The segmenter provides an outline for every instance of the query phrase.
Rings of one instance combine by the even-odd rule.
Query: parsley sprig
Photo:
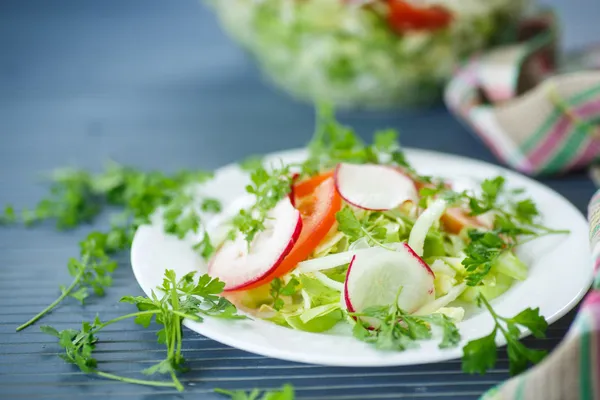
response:
[[[466,257],[462,262],[467,272],[466,281],[469,286],[476,286],[480,284],[503,253],[511,251],[517,246],[546,235],[570,233],[566,230],[557,230],[546,227],[536,222],[539,216],[539,212],[534,202],[527,198],[518,200],[514,197],[522,194],[523,190],[506,190],[505,179],[501,176],[482,181],[479,196],[466,192],[456,192],[448,188],[443,181],[438,184],[420,189],[420,206],[425,207],[430,199],[436,197],[444,198],[452,206],[465,208],[471,216],[476,217],[489,213],[493,215],[494,225],[493,229],[483,230],[472,229],[467,232],[468,244],[464,250]],[[507,199],[501,201],[501,196]]]
[[[121,302],[136,304],[138,311],[103,322],[97,316],[93,322],[83,322],[80,330],[70,329],[59,331],[49,326],[42,326],[40,330],[59,339],[59,343],[65,352],[61,356],[64,360],[77,366],[83,372],[118,381],[151,386],[174,387],[181,391],[183,387],[176,374],[185,371],[185,361],[182,355],[182,322],[184,318],[200,322],[203,320],[202,315],[228,319],[240,319],[245,317],[238,314],[235,307],[227,300],[218,296],[224,288],[224,283],[203,274],[196,282],[194,271],[177,280],[174,270],[166,270],[162,286],[158,288],[162,294],[160,298],[153,290],[151,297],[137,296],[139,297],[127,296],[122,298]],[[96,334],[109,325],[132,318],[134,322],[146,328],[154,321],[163,327],[157,334],[159,343],[164,344],[167,350],[167,354],[164,360],[142,371],[144,375],[165,374],[170,376],[171,382],[135,379],[108,373],[97,369],[97,360],[92,356],[98,341]]]
[[[233,228],[229,235],[230,239],[235,238],[238,232],[243,234],[247,242],[251,243],[257,234],[265,229],[265,222],[268,212],[276,206],[278,202],[287,196],[291,192],[292,175],[290,172],[290,166],[282,166],[278,168],[274,168],[270,171],[261,165],[254,169],[250,175],[251,184],[246,187],[246,192],[256,197],[256,201],[250,208],[240,210],[238,214],[233,218],[232,222]]]
[[[293,386],[289,384],[284,384],[281,390],[267,391],[262,392],[258,389],[255,389],[247,393],[241,390],[231,391],[217,388],[214,392],[229,396],[233,400],[258,400],[261,395],[260,400],[295,400],[295,394]]]
[[[370,307],[360,313],[351,313],[352,316],[357,318],[357,322],[354,327],[353,334],[358,340],[373,344],[377,349],[403,351],[407,349],[418,347],[418,341],[432,339],[432,331],[431,326],[435,325],[442,329],[443,335],[438,347],[443,348],[456,347],[460,341],[460,333],[452,320],[443,314],[433,314],[426,316],[412,315],[400,309],[396,302],[391,305]],[[370,319],[368,323],[362,321],[361,317],[366,317]],[[377,325],[373,329],[372,325]],[[377,323],[373,324],[374,319]]]
[[[346,206],[343,209],[336,213],[336,220],[338,223],[338,230],[346,235],[349,239],[351,243],[356,241],[364,237],[368,239],[375,244],[386,249],[386,247],[382,242],[387,238],[387,231],[385,226],[377,223],[379,216],[383,217],[382,213],[373,213],[365,215],[363,218],[359,219],[355,214],[350,207]]]
[[[284,301],[280,296],[291,296],[297,293],[300,282],[294,277],[293,277],[284,285],[280,278],[274,278],[270,285],[270,289],[269,293],[273,299],[273,307],[276,311],[280,311],[284,306]]]
[[[488,301],[483,295],[479,294],[477,299],[479,306],[484,306],[490,314],[494,320],[494,328],[490,334],[481,338],[469,342],[463,349],[462,369],[468,373],[484,373],[495,366],[497,358],[496,338],[499,331],[506,338],[509,360],[509,371],[512,376],[518,374],[527,368],[528,363],[536,364],[544,358],[548,351],[538,350],[528,348],[519,341],[521,333],[519,326],[529,329],[536,338],[544,338],[548,325],[545,319],[539,313],[539,308],[534,309],[528,308],[511,318],[502,317],[496,313]]]
[[[373,136],[373,144],[367,145],[353,129],[338,122],[335,117],[333,109],[327,105],[320,105],[317,110],[317,117],[315,134],[308,146],[309,158],[302,164],[301,169],[304,175],[312,176],[320,172],[332,169],[339,163],[346,162],[360,164],[366,163],[385,164],[400,167],[417,181],[429,182],[431,178],[419,175],[407,160],[398,139],[399,135],[395,129],[386,129],[375,132]]]
[[[41,200],[33,210],[22,210],[21,219],[28,226],[47,220],[54,219],[59,230],[66,230],[91,221],[107,207],[119,207],[123,210],[113,216],[110,230],[106,232],[93,232],[80,242],[80,257],[69,259],[68,270],[73,279],[71,284],[60,287],[61,293],[59,297],[27,322],[18,327],[17,331],[23,330],[41,318],[68,297],[72,297],[83,303],[92,292],[101,297],[112,282],[111,275],[118,264],[111,258],[115,253],[130,247],[133,235],[138,226],[149,222],[151,217],[159,207],[164,207],[163,218],[165,231],[183,237],[189,232],[197,233],[201,224],[199,209],[205,212],[218,212],[221,204],[215,199],[205,199],[196,207],[188,190],[191,185],[204,183],[212,177],[212,173],[201,171],[180,171],[170,175],[155,171],[145,172],[111,162],[106,170],[98,174],[74,169],[62,169],[53,174],[49,197]],[[208,236],[204,235],[202,240],[195,247],[203,257],[209,257],[214,250]],[[13,207],[7,206],[2,220],[13,223],[19,220]]]

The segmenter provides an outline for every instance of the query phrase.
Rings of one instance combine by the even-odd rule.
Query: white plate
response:
[[[512,316],[527,307],[538,307],[549,323],[556,321],[575,306],[588,289],[592,279],[592,267],[588,249],[587,224],[580,212],[562,196],[535,181],[505,169],[475,160],[427,151],[409,150],[406,155],[420,173],[450,178],[467,177],[479,180],[500,175],[505,177],[509,186],[524,187],[537,204],[544,218],[544,223],[553,228],[571,230],[571,234],[546,237],[532,242],[520,248],[520,256],[530,267],[530,274],[527,280],[516,284],[503,295],[492,302],[499,315]],[[446,360],[461,357],[463,344],[470,340],[490,333],[493,326],[492,319],[485,313],[474,313],[458,325],[463,341],[459,347],[443,350],[438,348],[436,340],[423,342],[419,348],[402,352],[385,352],[376,350],[345,332],[317,334],[292,330],[259,320],[228,321],[208,318],[202,323],[184,320],[185,327],[227,345],[261,355],[299,362],[340,366],[385,366],[419,364]],[[179,276],[194,270],[206,273],[206,264],[191,249],[191,240],[181,240],[164,234],[159,223],[138,229],[133,242],[131,260],[134,274],[143,291],[148,294],[161,283],[165,269],[174,269]],[[247,177],[235,166],[228,166],[218,171],[215,179],[203,188],[202,192],[218,198],[226,205],[243,196]],[[297,162],[303,159],[304,151],[296,150],[272,155],[273,159],[280,158],[287,162]],[[499,344],[505,344],[499,337]]]

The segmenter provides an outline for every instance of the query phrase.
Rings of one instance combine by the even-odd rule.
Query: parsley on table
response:
[[[278,202],[287,196],[291,190],[292,176],[289,166],[282,166],[269,171],[261,165],[250,173],[251,184],[246,187],[246,191],[250,194],[255,196],[256,200],[254,204],[248,209],[243,209],[233,218],[232,222],[233,228],[230,234],[230,238],[235,237],[238,232],[242,233],[249,244],[259,232],[264,231],[265,227],[264,223],[267,217],[268,212],[276,206]]]
[[[431,339],[432,335],[431,325],[436,325],[442,329],[443,335],[438,347],[443,348],[456,347],[460,341],[460,334],[454,322],[446,316],[441,314],[433,314],[426,316],[412,315],[402,310],[395,303],[389,306],[380,306],[370,307],[360,313],[351,313],[351,315],[358,318],[353,330],[353,334],[357,339],[372,344],[379,349],[401,351],[419,346],[417,341]],[[360,317],[366,317],[377,320],[377,327],[368,330],[369,325],[361,321]]]
[[[4,209],[3,214],[0,214],[0,225],[7,225],[15,223],[17,220],[17,216],[14,207],[11,205],[6,205]]]
[[[77,366],[83,372],[97,375],[101,377],[136,384],[165,387],[174,387],[181,391],[183,387],[176,374],[185,370],[184,365],[185,361],[182,355],[182,322],[184,318],[202,322],[202,315],[230,319],[240,319],[245,317],[237,314],[235,306],[225,299],[218,296],[224,288],[224,283],[205,274],[195,281],[195,272],[190,273],[177,280],[174,271],[166,270],[162,286],[158,288],[163,294],[159,298],[154,291],[150,297],[136,296],[125,296],[120,301],[137,305],[138,312],[128,314],[103,322],[97,316],[92,323],[83,322],[80,330],[70,329],[59,331],[49,326],[42,326],[40,330],[59,339],[59,344],[65,351],[61,356],[64,360]],[[108,326],[121,321],[133,318],[134,322],[146,328],[154,321],[164,327],[157,333],[158,342],[166,346],[167,354],[164,360],[142,371],[146,375],[152,375],[157,373],[169,375],[172,382],[152,380],[143,380],[120,376],[98,370],[97,360],[92,356],[99,338],[95,335]]]
[[[258,389],[255,389],[247,393],[244,391],[239,390],[235,391],[231,391],[222,389],[215,389],[215,392],[221,394],[228,396],[233,400],[295,400],[295,394],[293,386],[289,384],[285,384],[280,390],[266,391],[262,392]],[[262,393],[262,397],[258,398]]]
[[[548,351],[538,350],[528,348],[519,341],[521,333],[519,326],[529,329],[536,338],[544,338],[548,325],[545,319],[539,313],[539,308],[534,309],[528,308],[511,318],[506,318],[498,315],[493,309],[488,300],[480,293],[477,298],[479,306],[483,305],[494,319],[494,328],[490,334],[481,338],[469,342],[463,349],[462,367],[464,372],[484,374],[489,369],[495,367],[497,356],[496,338],[498,331],[506,338],[509,361],[509,371],[512,376],[518,374],[527,368],[528,363],[536,364],[544,358]]]
[[[276,311],[280,311],[284,306],[284,302],[281,296],[292,296],[298,291],[298,287],[300,283],[294,276],[290,281],[283,285],[281,278],[274,278],[270,285],[270,294],[273,299],[273,307]]]
[[[123,211],[115,215],[109,232],[92,232],[80,244],[80,257],[69,259],[68,268],[73,280],[69,286],[61,286],[61,295],[41,312],[17,328],[17,332],[24,329],[41,318],[67,297],[73,297],[83,303],[92,290],[96,295],[103,295],[106,288],[112,285],[111,275],[117,265],[110,256],[116,252],[129,248],[136,228],[150,221],[150,217],[159,207],[163,207],[163,219],[165,231],[182,238],[189,232],[197,233],[201,223],[200,216],[193,204],[193,198],[187,191],[188,186],[205,182],[214,175],[204,171],[180,171],[170,175],[155,171],[145,172],[113,163],[103,172],[96,174],[74,169],[62,169],[53,174],[49,197],[41,200],[33,210],[24,210],[21,219],[27,225],[55,218],[57,229],[65,230],[92,221],[101,211],[109,206],[121,207]],[[207,258],[214,250],[207,235],[194,247]],[[217,212],[221,206],[216,199],[205,199],[200,205],[201,210],[207,212]],[[17,218],[14,209],[8,206],[1,221],[14,222]]]

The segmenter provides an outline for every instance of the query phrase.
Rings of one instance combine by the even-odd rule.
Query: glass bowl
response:
[[[398,0],[359,1],[341,0],[213,0],[208,2],[217,14],[225,31],[251,54],[268,80],[297,98],[313,102],[326,101],[340,108],[384,108],[426,106],[439,101],[443,86],[461,60],[496,43],[510,41],[511,33],[529,4],[529,0],[428,0],[441,5],[452,18],[445,26],[429,28],[393,24],[391,3],[410,3]],[[418,6],[439,9],[434,5],[422,5],[427,0],[422,0]]]

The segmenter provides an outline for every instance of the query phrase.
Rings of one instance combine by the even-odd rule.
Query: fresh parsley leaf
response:
[[[240,168],[244,171],[249,172],[251,172],[262,167],[263,165],[263,158],[259,156],[255,155],[253,155],[248,157],[239,163]]]
[[[545,338],[545,332],[548,328],[548,324],[544,317],[539,314],[539,308],[533,309],[527,308],[509,320],[512,322],[519,325],[523,326],[531,331],[534,336],[538,338]]]
[[[352,210],[348,207],[344,207],[343,209],[336,213],[336,220],[338,223],[338,230],[348,236],[351,241],[355,241],[364,236],[363,228],[360,222],[355,215]]]
[[[4,210],[3,214],[0,214],[0,225],[7,225],[15,223],[17,220],[17,216],[14,207],[11,205],[6,205],[4,209]]]
[[[84,223],[90,222],[107,206],[123,207],[123,211],[116,215],[108,232],[92,232],[80,244],[80,257],[71,259],[68,264],[69,271],[75,280],[68,286],[61,286],[61,295],[47,307],[16,330],[22,330],[41,318],[67,297],[72,297],[83,303],[92,293],[101,296],[112,283],[111,274],[118,265],[111,257],[113,253],[128,248],[138,226],[149,222],[151,216],[159,207],[163,207],[163,219],[165,230],[182,238],[190,232],[197,232],[201,224],[200,218],[192,206],[193,199],[186,190],[189,186],[206,182],[214,174],[203,171],[180,171],[170,175],[155,171],[145,172],[111,162],[103,172],[97,174],[75,169],[62,169],[53,173],[49,196],[41,200],[33,210],[23,210],[22,222],[28,225],[55,218],[58,229],[69,229]],[[213,199],[207,199],[203,205],[206,211],[214,211],[219,207]],[[202,255],[209,255],[213,250],[207,242],[199,243]],[[13,207],[8,206],[3,219],[8,216],[9,222],[16,219]]]
[[[386,214],[379,212],[368,212],[359,219],[355,214],[350,207],[346,206],[336,213],[336,220],[338,223],[338,230],[346,235],[351,243],[359,239],[364,237],[376,245],[386,248],[383,242],[387,241],[388,237],[388,232],[386,226],[388,219],[386,219]]]
[[[206,232],[200,242],[193,246],[194,250],[198,251],[204,260],[209,260],[216,250],[212,244],[209,236]]]
[[[385,129],[387,130],[378,131],[374,133],[374,140],[373,144],[375,149],[379,151],[392,154],[391,153],[399,149],[398,138],[398,132],[393,129]]]
[[[201,206],[201,210],[205,212],[214,213],[216,213],[221,212],[222,208],[221,202],[217,199],[211,198],[206,198],[202,201]]]
[[[528,348],[518,341],[518,337],[507,337],[507,351],[509,359],[509,372],[512,377],[526,370],[528,363],[536,364],[542,360],[547,355],[547,351],[543,350],[537,350]]]
[[[293,386],[289,384],[285,384],[280,390],[268,391],[264,391],[260,400],[295,400],[295,394]],[[222,394],[226,396],[233,400],[259,400],[259,396],[261,395],[261,391],[257,389],[253,389],[251,392],[247,393],[244,391],[231,391],[223,389],[218,388],[214,390],[217,393]]]
[[[125,296],[120,301],[136,305],[138,311],[103,322],[97,317],[91,322],[83,322],[80,331],[71,329],[60,331],[48,326],[41,326],[42,331],[59,339],[59,343],[65,352],[60,356],[68,362],[76,365],[84,372],[119,381],[152,386],[171,387],[183,390],[183,386],[177,377],[177,373],[185,370],[184,365],[185,361],[181,353],[182,335],[181,324],[184,318],[202,321],[198,314],[209,315],[224,318],[238,319],[244,317],[237,314],[234,306],[225,299],[218,296],[224,288],[224,284],[217,279],[212,279],[207,275],[202,276],[196,281],[194,272],[185,275],[178,280],[173,270],[166,270],[160,292],[160,298],[154,291],[151,297],[135,296]],[[158,341],[166,346],[167,354],[164,360],[142,371],[145,375],[160,374],[168,374],[173,382],[131,379],[97,370],[97,360],[92,356],[98,339],[95,335],[108,326],[127,319],[134,319],[135,323],[147,329],[152,321],[164,327],[159,332]]]
[[[482,215],[496,208],[497,208],[497,200],[505,185],[505,179],[501,176],[497,176],[496,178],[484,180],[481,184],[481,197],[469,197],[469,206],[471,210],[471,215]]]
[[[257,234],[265,229],[264,223],[267,217],[268,212],[277,205],[277,203],[287,196],[291,190],[292,175],[288,166],[282,166],[279,168],[275,168],[270,172],[261,166],[253,171],[250,176],[251,184],[246,187],[247,192],[255,196],[256,200],[255,204],[248,210],[242,209],[232,220],[233,229],[230,233],[230,238],[235,237],[238,232],[242,233],[249,244],[254,238]]]
[[[308,146],[309,154],[307,161],[303,164],[302,169],[304,173],[312,175],[324,170],[331,169],[340,162],[363,163],[371,161],[375,162],[373,152],[368,149],[356,133],[350,128],[341,124],[336,121],[333,109],[328,105],[323,104],[318,107],[317,114],[317,122],[315,132],[311,141]]]
[[[282,280],[279,278],[274,278],[270,285],[270,294],[273,299],[273,307],[276,311],[280,311],[285,305],[283,300],[280,296],[291,296],[297,293],[300,282],[294,277],[284,285],[282,285]]]
[[[515,215],[517,219],[526,224],[530,224],[533,223],[534,218],[538,216],[539,212],[535,203],[530,199],[525,199],[516,203],[515,208]]]
[[[448,318],[440,314],[434,314],[426,316],[412,315],[398,308],[397,303],[387,306],[381,306],[371,307],[360,313],[351,313],[352,316],[357,317],[357,322],[353,329],[353,336],[359,340],[369,343],[382,350],[402,351],[418,346],[418,341],[432,338],[431,324],[436,325],[443,329],[443,338],[439,345],[440,348],[456,347],[460,341],[460,334],[454,323]],[[363,322],[362,318],[366,318],[368,322]]]
[[[442,329],[443,335],[442,341],[440,342],[439,347],[443,349],[448,348],[456,347],[459,343],[461,338],[458,329],[454,323],[450,318],[445,315],[441,314],[433,314],[421,318],[425,321],[438,326]]]
[[[475,340],[473,340],[463,347],[462,370],[467,373],[478,373],[483,374],[488,370],[495,366],[497,357],[497,350],[495,340],[497,331],[495,328],[491,334]]]
[[[519,341],[520,333],[519,324],[531,330],[536,337],[544,337],[548,325],[544,318],[539,314],[539,309],[532,309],[528,308],[511,318],[499,316],[493,309],[491,305],[483,295],[478,294],[478,303],[486,308],[494,320],[494,328],[490,335],[469,342],[463,349],[463,370],[468,373],[484,373],[495,366],[497,355],[495,340],[498,331],[506,338],[509,360],[509,371],[511,375],[515,375],[525,370],[529,363],[536,364],[544,358],[547,352],[528,348]]]
[[[57,338],[60,338],[60,335],[58,331],[54,328],[50,326],[45,325],[41,325],[43,326],[40,326],[40,330],[44,333],[48,334]]]
[[[489,272],[493,264],[498,258],[502,252],[506,249],[507,245],[500,236],[492,231],[484,231],[470,230],[469,235],[470,241],[464,251],[467,257],[461,262],[465,267],[467,272],[466,281],[469,286],[476,286],[480,284],[483,279]]]

